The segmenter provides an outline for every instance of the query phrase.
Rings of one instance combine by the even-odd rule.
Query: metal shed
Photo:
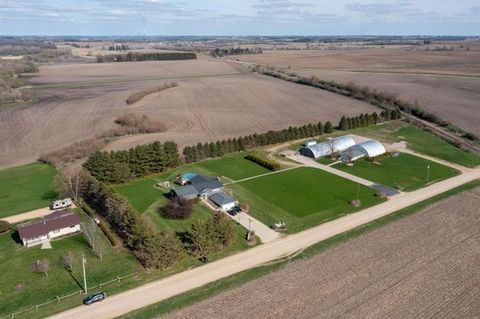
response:
[[[309,157],[317,159],[318,158],[347,150],[350,147],[356,144],[352,137],[348,136],[342,136],[337,138],[331,139],[324,142],[309,146],[304,147],[299,150],[300,154]]]
[[[379,141],[373,140],[369,140],[362,143],[360,143],[349,148],[344,152],[342,154],[340,159],[344,162],[352,162],[358,159],[365,157],[369,158],[373,158],[386,153],[386,149]]]

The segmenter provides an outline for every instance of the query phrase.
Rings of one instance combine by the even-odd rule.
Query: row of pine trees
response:
[[[89,171],[91,175],[100,181],[108,183],[120,183],[125,181],[131,177],[140,177],[161,172],[169,168],[173,168],[180,165],[180,159],[177,144],[173,142],[167,142],[163,143],[155,142],[154,143],[137,146],[128,150],[114,151],[109,152],[103,151],[97,151],[88,158],[84,165]]]
[[[354,117],[350,117],[342,116],[338,125],[338,129],[343,131],[357,128],[361,127],[365,127],[376,124],[395,119],[400,119],[401,115],[400,111],[396,110],[383,110],[379,116],[376,112],[369,114],[363,114],[363,113],[358,116]]]

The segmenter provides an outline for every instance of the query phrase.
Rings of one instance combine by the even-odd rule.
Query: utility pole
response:
[[[87,286],[86,269],[86,261],[87,261],[85,256],[82,252],[82,265],[83,271],[84,287],[84,292],[86,295],[88,290]]]
[[[251,223],[252,221],[249,217],[248,222],[249,220],[249,225],[248,228],[250,234],[251,231]]]
[[[427,182],[429,182],[429,178],[430,172],[429,174],[430,166],[428,163],[427,168]]]

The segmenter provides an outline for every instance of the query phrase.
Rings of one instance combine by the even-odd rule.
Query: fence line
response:
[[[0,319],[16,318],[16,316],[20,315],[33,310],[38,310],[39,308],[55,302],[60,302],[64,299],[74,296],[83,294],[85,290],[80,290],[75,292],[68,294],[60,296],[56,296],[55,299],[50,300],[40,304],[24,309],[18,311],[2,317]],[[88,288],[91,289],[101,288],[115,282],[121,282],[121,280],[137,275],[139,273],[136,272],[122,276],[118,276],[111,280],[103,283],[94,286]]]

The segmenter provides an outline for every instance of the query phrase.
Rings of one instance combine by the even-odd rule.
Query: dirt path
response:
[[[42,208],[28,212],[11,216],[6,217],[0,219],[6,221],[10,223],[10,224],[14,224],[23,221],[38,218],[45,216],[54,212],[54,210],[52,210],[48,207],[44,207],[46,208]],[[73,205],[69,208],[74,208],[77,206]]]
[[[469,182],[480,178],[480,169],[475,169],[468,173],[460,175],[413,192],[401,194],[390,199],[386,202],[370,208],[337,219],[309,229],[262,245],[232,256],[144,285],[110,297],[104,302],[87,307],[80,306],[51,317],[57,319],[67,319],[74,318],[81,319],[114,318],[129,312],[149,305],[237,273],[285,256],[310,246],[316,243],[382,217],[409,206]]]

